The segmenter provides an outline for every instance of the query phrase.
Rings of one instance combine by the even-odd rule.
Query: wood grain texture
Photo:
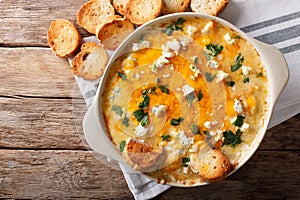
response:
[[[78,114],[81,110],[81,116],[83,116],[86,110],[86,106],[83,100],[77,99],[64,99],[24,98],[20,98],[16,99],[12,98],[0,98],[0,148],[27,149],[86,149],[80,139],[79,134],[75,126],[76,119],[78,119]],[[76,108],[77,116],[73,115],[74,108]]]
[[[110,168],[95,158],[91,152],[87,151],[56,151],[0,150],[0,198],[56,199],[77,198],[83,199],[87,198],[106,199],[132,199],[132,195],[128,189],[125,181],[121,172]],[[296,199],[300,197],[300,191],[297,184],[299,180],[300,169],[299,168],[300,160],[299,151],[285,151],[281,152],[273,151],[259,151],[241,168],[235,173],[222,182],[201,187],[189,188],[179,188],[173,187],[155,199]]]
[[[86,199],[92,198],[103,199],[119,199],[123,198],[128,199],[133,197],[128,188],[121,171],[109,168],[94,157],[93,153],[88,151],[48,151],[8,150],[0,150],[0,198],[29,199],[67,199],[71,198]]]
[[[26,0],[10,1],[4,1],[0,0],[0,46],[48,46],[47,41],[47,31],[50,26],[50,22],[56,19],[64,18],[69,20],[76,24],[77,27],[83,36],[88,36],[87,32],[80,28],[76,23],[76,17],[78,10],[86,0],[81,0],[75,1],[67,0],[63,1],[59,0],[47,1],[40,0],[30,1]]]
[[[49,48],[22,48],[0,48],[0,71],[1,69],[0,78],[1,80],[0,95],[11,96],[17,95],[34,96],[63,97],[72,97],[74,92],[73,88],[77,86],[67,60],[56,57]]]

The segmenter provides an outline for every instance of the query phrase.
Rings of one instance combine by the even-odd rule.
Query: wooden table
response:
[[[110,168],[95,158],[94,154],[88,150],[80,139],[80,121],[86,109],[84,101],[78,90],[67,61],[54,56],[47,44],[46,32],[51,21],[60,18],[65,18],[75,22],[77,11],[86,0],[71,1],[65,0],[42,1],[38,0],[0,0],[0,76],[1,80],[0,95],[0,198],[27,199],[67,199],[71,198],[88,199],[133,199],[132,195],[128,188],[121,171]],[[156,199],[284,199],[300,199],[300,159],[299,155],[300,143],[300,114],[268,131],[264,140],[259,149],[247,164],[223,182],[202,187],[188,188],[171,188]],[[86,32],[80,29],[83,36],[88,36]]]

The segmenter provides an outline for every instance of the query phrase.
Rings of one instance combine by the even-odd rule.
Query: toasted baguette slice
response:
[[[162,14],[167,14],[180,12],[184,12],[187,8],[189,6],[190,0],[163,0],[164,8],[163,6]]]
[[[72,68],[73,74],[81,77],[87,80],[94,80],[102,76],[104,70],[108,61],[108,57],[107,53],[103,47],[103,45],[100,45],[94,42],[87,42],[82,45],[81,50],[73,59],[72,62]]]
[[[75,53],[78,48],[80,47],[81,41],[81,36],[80,34],[73,23],[67,20],[63,19],[57,19],[59,20],[52,21],[50,25],[50,27],[47,33],[47,37],[48,43],[51,48],[56,55],[63,58],[70,56]]]
[[[192,11],[215,16],[224,10],[229,2],[229,0],[191,0],[191,4],[190,6],[192,10]]]
[[[117,18],[107,23],[105,23],[99,26],[96,31],[96,35],[97,37],[105,47],[107,49],[111,50],[115,50],[124,39],[133,31],[134,31],[134,24],[131,23],[129,19],[125,18]]]
[[[125,16],[130,19],[131,22],[135,24],[140,25],[145,23],[159,16],[161,13],[163,7],[163,3],[162,0],[151,0],[153,1],[145,0],[129,0],[126,7],[126,12]]]
[[[123,15],[127,14],[126,13],[126,10],[125,9],[129,0],[113,0],[112,2],[113,6],[117,12]]]
[[[96,27],[102,23],[109,21],[115,17],[115,12],[113,7],[110,2],[110,0],[91,0],[87,2],[79,9],[77,16],[77,23],[91,34],[95,34],[96,30]]]
[[[127,155],[126,159],[131,166],[136,170],[141,171],[145,171],[156,165],[161,157],[163,153],[163,148],[156,149],[152,146],[146,143],[143,143],[133,139],[131,139],[128,143],[126,147],[126,151]]]
[[[190,162],[192,171],[196,172],[202,179],[208,182],[218,182],[224,179],[232,169],[231,166],[229,159],[220,149],[212,149],[206,145],[202,146],[198,154],[192,154]]]

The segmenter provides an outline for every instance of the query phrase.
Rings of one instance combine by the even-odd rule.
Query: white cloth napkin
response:
[[[240,28],[251,36],[263,42],[271,44],[277,47],[284,55],[290,68],[290,79],[285,89],[281,95],[275,107],[274,112],[269,127],[270,128],[284,121],[300,112],[300,37],[300,0],[294,0],[284,1],[280,0],[232,0],[220,17],[230,22]],[[124,165],[120,164],[120,167],[124,175],[129,187],[135,199],[140,200],[153,198],[169,188],[169,186],[159,184],[150,180],[139,173],[137,173]],[[88,107],[92,104],[98,85],[99,81],[86,81],[79,77],[75,77],[77,83]],[[98,41],[95,37],[84,38],[84,41]],[[110,57],[113,51],[107,51]],[[70,57],[69,62],[72,62]]]

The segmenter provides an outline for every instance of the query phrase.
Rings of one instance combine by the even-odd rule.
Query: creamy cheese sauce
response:
[[[266,73],[260,57],[253,46],[236,32],[212,20],[193,18],[188,18],[178,24],[171,22],[148,30],[143,36],[134,43],[131,50],[112,63],[101,99],[102,108],[107,130],[110,137],[115,146],[126,159],[126,145],[131,138],[152,146],[154,150],[163,148],[163,156],[152,166],[142,171],[156,179],[164,182],[177,182],[188,185],[192,185],[202,181],[196,170],[191,169],[190,158],[196,155],[204,143],[213,149],[220,148],[229,159],[232,165],[236,165],[240,158],[250,145],[262,125],[264,115],[266,111],[267,83]],[[119,145],[125,143],[125,150]]]

